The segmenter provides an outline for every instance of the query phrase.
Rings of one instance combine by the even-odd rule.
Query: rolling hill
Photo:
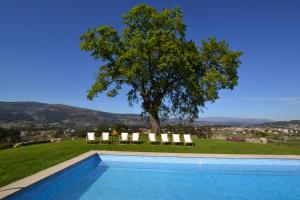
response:
[[[89,109],[81,108],[59,104],[50,104],[34,102],[0,102],[0,126],[7,128],[9,127],[22,128],[36,128],[40,129],[49,128],[82,128],[86,127],[91,128],[95,128],[104,124],[120,123],[135,124],[145,123],[145,121],[140,115],[136,114],[117,114],[98,111]]]
[[[290,128],[297,128],[299,127],[300,129],[300,120],[292,120],[290,121],[282,121],[272,122],[268,122],[261,124],[262,127],[271,128],[278,127],[285,128],[289,127]]]
[[[123,123],[131,125],[144,125],[149,123],[149,119],[138,114],[121,114],[104,112],[95,110],[59,104],[53,104],[34,102],[0,102],[0,127],[9,128],[11,127],[16,128],[48,129],[57,128],[96,128],[103,125],[118,123]],[[235,126],[252,125],[265,125],[272,126],[274,122],[274,126],[288,123],[290,122],[276,122],[266,119],[256,119],[254,118],[250,119],[225,117],[203,117],[195,120],[194,124],[201,125],[231,125]],[[162,121],[162,124],[176,124],[182,122],[178,119],[169,119]]]

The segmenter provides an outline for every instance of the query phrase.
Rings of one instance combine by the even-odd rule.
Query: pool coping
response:
[[[238,158],[271,159],[300,159],[300,155],[269,155],[247,154],[208,154],[186,153],[174,153],[152,152],[140,152],[118,151],[91,150],[87,152],[68,160],[46,169],[24,178],[9,184],[0,188],[0,199],[5,198],[17,192],[22,189],[38,182],[44,179],[77,163],[84,159],[89,157],[95,154],[112,155],[137,156],[149,156],[178,157],[201,158]]]
[[[53,166],[29,176],[16,181],[0,188],[0,199],[3,199],[19,191],[24,188],[36,183],[44,179],[73,165],[79,162],[84,159],[89,157],[97,153],[96,151],[89,151],[73,158]]]

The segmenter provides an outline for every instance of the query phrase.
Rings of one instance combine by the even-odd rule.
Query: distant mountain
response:
[[[104,112],[95,110],[59,104],[52,104],[33,102],[0,102],[0,127],[9,128],[7,127],[24,128],[49,129],[54,128],[95,128],[104,125],[118,123],[125,123],[131,125],[144,125],[149,123],[149,119],[141,117],[139,114],[120,114]],[[247,119],[243,118],[219,117],[204,117],[195,120],[194,124],[201,125],[224,125],[243,126],[247,125],[268,126],[276,126],[291,122],[275,122],[268,119],[257,119],[251,118]],[[177,119],[162,120],[162,124],[173,124],[182,123],[182,120]],[[300,122],[296,120],[292,122],[298,123]]]
[[[275,122],[269,119],[250,118],[242,118],[224,117],[204,117],[202,118],[198,118],[200,119],[196,120],[196,123],[204,124],[206,123],[212,125],[248,125],[261,124],[269,122]]]
[[[242,126],[253,125],[262,124],[268,122],[275,122],[273,121],[268,119],[248,118],[242,118],[222,117],[200,117],[202,118],[195,119],[193,123],[193,124],[198,125],[216,125],[235,126]],[[173,124],[184,123],[184,121],[179,119],[174,118],[172,119],[168,119],[162,122],[165,124]]]
[[[261,124],[261,126],[266,127],[272,128],[273,127],[278,127],[287,128],[285,127],[294,128],[300,128],[300,120],[293,120],[289,121],[285,121],[269,122]]]
[[[119,123],[136,124],[144,124],[145,120],[141,116],[137,114],[117,114],[104,112],[88,109],[58,104],[50,104],[34,102],[0,102],[0,126],[8,128],[8,127],[23,128],[40,128],[38,129],[51,128],[95,128],[102,125],[107,124]]]

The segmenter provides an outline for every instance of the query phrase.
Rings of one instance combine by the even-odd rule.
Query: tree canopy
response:
[[[164,9],[160,12],[154,8],[144,4],[139,4],[122,16],[125,25],[122,31],[119,31],[110,26],[100,26],[96,28],[89,29],[80,37],[81,41],[81,50],[90,51],[92,56],[96,59],[102,60],[96,80],[89,91],[87,97],[92,100],[95,96],[106,91],[108,96],[112,97],[116,96],[123,85],[128,85],[130,89],[127,94],[130,106],[140,101],[144,111],[150,115],[153,131],[160,133],[160,124],[159,119],[161,115],[192,119],[197,118],[199,113],[204,106],[206,102],[214,102],[219,98],[218,93],[220,89],[233,89],[238,80],[237,70],[240,64],[239,58],[243,54],[239,51],[233,51],[224,40],[217,40],[216,37],[211,37],[206,40],[201,40],[199,47],[193,40],[187,40],[185,36],[186,26],[183,22],[183,13],[180,8]]]

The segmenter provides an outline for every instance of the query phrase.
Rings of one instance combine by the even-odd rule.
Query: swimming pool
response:
[[[154,199],[186,199],[219,200],[223,199],[238,200],[254,199],[269,200],[300,200],[300,160],[286,159],[254,159],[202,158],[151,156],[105,155],[94,154],[72,166],[14,194],[6,199],[57,199],[72,200],[79,199],[83,200],[106,199],[143,199],[147,200]]]

